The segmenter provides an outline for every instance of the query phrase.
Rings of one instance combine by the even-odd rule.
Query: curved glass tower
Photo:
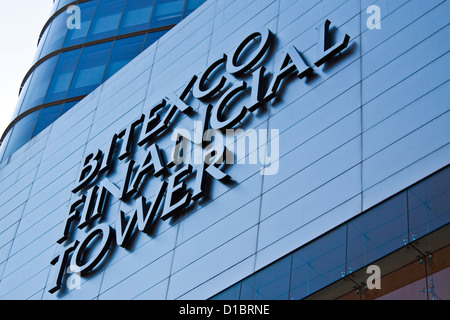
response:
[[[198,7],[207,0],[55,0],[51,15],[41,33],[36,54],[32,66],[25,76],[21,86],[18,100],[13,119],[1,137],[0,162],[4,160],[30,140],[125,65]]]

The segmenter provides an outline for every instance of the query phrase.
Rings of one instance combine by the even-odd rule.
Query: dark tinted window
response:
[[[9,156],[13,153],[19,149],[27,142],[31,139],[40,111],[39,109],[37,112],[34,112],[26,116],[22,119],[14,126],[13,131],[6,147],[4,157],[5,158]]]
[[[182,14],[184,9],[184,0],[156,0],[156,3],[153,15],[150,24],[150,28],[153,28],[170,25],[178,23],[181,19]]]
[[[43,103],[45,98],[50,81],[58,59],[58,55],[45,61],[40,65],[36,69],[33,74],[29,87],[24,98],[20,113],[30,109]]]
[[[145,37],[145,35],[128,38],[115,41],[108,64],[104,79],[103,81],[105,81],[111,76],[123,67],[141,52],[143,48]]]
[[[71,82],[73,77],[74,72],[82,49],[76,49],[78,50],[69,51],[61,54],[50,85],[46,98],[45,102],[49,102],[54,101],[61,100],[65,98]]]
[[[314,241],[295,253],[293,253],[292,268],[291,293],[290,298],[296,300],[301,299],[331,283],[340,279],[345,272],[346,248],[346,226],[343,226]]]
[[[109,37],[115,36],[117,32],[125,3],[125,1],[121,0],[113,0],[111,1],[100,1],[99,5],[95,14],[89,33],[87,41],[92,41]]]
[[[57,105],[55,106],[49,107],[42,109],[39,115],[39,119],[38,120],[33,134],[32,137],[36,136],[56,120],[59,116],[61,111],[62,105]]]
[[[88,94],[93,90],[100,85],[104,74],[106,65],[108,60],[112,45],[112,42],[86,47],[83,50],[69,92],[68,98]]]
[[[40,58],[44,57],[48,54],[58,50],[62,48],[68,30],[67,25],[68,14],[62,13],[55,18],[51,24],[50,29],[41,53]]]
[[[348,223],[348,267],[355,270],[367,265],[403,246],[408,239],[407,206],[406,192],[405,192],[379,205],[363,215],[353,220]]]
[[[448,168],[431,177],[413,187],[408,190],[408,201],[410,214],[409,219],[411,240],[419,238],[450,222],[450,168]]]
[[[242,285],[240,299],[243,300],[284,300],[288,299],[289,295],[290,272],[291,264],[291,255],[265,268],[251,277],[242,281]]]
[[[152,13],[155,0],[128,0],[124,14],[122,18],[120,27],[119,34],[124,34],[142,30],[148,29],[150,18]]]
[[[97,1],[88,1],[78,5],[80,9],[81,20],[80,29],[73,28],[68,31],[64,46],[65,47],[73,46],[79,44],[84,43],[92,21],[97,5]]]

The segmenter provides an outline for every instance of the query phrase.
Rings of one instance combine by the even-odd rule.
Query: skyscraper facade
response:
[[[2,136],[1,142],[0,161],[4,160],[39,133],[135,57],[203,3],[205,0],[84,0],[77,1],[56,0],[50,16],[41,33],[36,54],[32,66],[24,78],[15,112],[11,123]]]
[[[153,2],[151,18],[140,6],[148,1],[99,1],[88,28],[66,28],[64,39],[48,52],[59,36],[50,36],[60,14],[60,23],[73,22],[64,2],[43,33],[34,74],[24,80],[22,105],[32,109],[40,88],[31,86],[34,78],[44,89],[43,105],[48,97],[55,97],[55,106],[36,105],[42,113],[82,99],[0,164],[0,299],[167,299],[291,300],[312,299],[449,299],[450,267],[450,107],[450,51],[449,0],[207,0],[183,20],[189,1],[174,7],[179,1]],[[181,20],[151,45],[146,45],[147,38],[175,23]],[[45,76],[43,67],[57,57],[51,76]],[[130,53],[148,47],[125,65]],[[97,1],[78,2],[82,12],[91,12],[84,6]],[[68,50],[63,46],[66,41],[75,41]],[[145,20],[144,31],[134,31]],[[156,9],[163,2],[165,14]],[[63,62],[75,59],[76,65]]]

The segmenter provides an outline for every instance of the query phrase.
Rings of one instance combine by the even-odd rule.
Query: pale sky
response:
[[[38,37],[45,23],[49,18],[53,4],[53,0],[0,0],[0,137],[11,120],[12,114],[16,106],[20,85],[25,75],[31,66],[37,46]]]

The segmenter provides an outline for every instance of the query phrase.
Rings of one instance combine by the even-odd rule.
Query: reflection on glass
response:
[[[411,240],[421,237],[450,222],[450,167],[431,177],[413,187],[408,190],[408,202],[410,213],[409,217]]]
[[[346,249],[346,225],[335,230],[316,240],[293,254],[292,269],[291,292],[291,299],[297,300],[301,299],[334,282],[340,279],[345,271]]]
[[[292,255],[278,261],[262,270],[251,277],[243,281],[242,284],[240,299],[243,300],[287,300],[289,296],[289,292],[290,272]]]
[[[372,209],[365,214],[353,220],[348,223],[348,267],[354,270],[356,270],[400,248],[405,245],[408,238],[407,209],[407,205],[406,192],[404,192]]]
[[[115,41],[111,54],[103,81],[106,81],[111,76],[123,67],[141,52],[144,44],[145,35],[144,35],[118,40]]]
[[[60,0],[59,2],[58,9],[60,9],[66,5],[68,5],[70,3],[74,2],[74,0]]]
[[[196,9],[202,5],[206,0],[187,0],[187,2],[183,17],[185,17],[189,15],[191,13]]]
[[[70,51],[61,54],[50,85],[45,101],[46,102],[61,100],[65,98],[69,87],[77,64],[81,52],[81,48],[76,50]]]
[[[13,127],[7,134],[4,139],[0,147],[0,162],[7,158],[6,155],[4,158],[5,151],[12,132],[14,129]]]
[[[212,300],[238,300],[240,299],[241,283],[242,282],[240,282],[235,285],[231,287],[212,298]]]
[[[54,19],[52,23],[40,56],[40,59],[48,54],[58,50],[62,48],[68,30],[67,25],[67,18],[66,14],[60,14]]]
[[[153,15],[151,21],[150,28],[153,28],[170,25],[178,23],[181,19],[184,7],[184,0],[156,0],[156,3]]]
[[[8,157],[20,148],[27,142],[31,139],[36,123],[38,117],[40,112],[40,110],[32,113],[26,116],[14,125],[13,131],[6,147],[4,155],[4,159]]]
[[[89,33],[87,41],[92,41],[109,37],[115,36],[119,25],[125,3],[125,1],[119,0],[112,0],[107,2],[103,1],[100,2],[94,17]]]
[[[16,108],[13,115],[13,118],[17,117],[18,115],[24,99],[28,90],[28,88],[34,74],[34,72],[32,72],[28,77],[23,86],[21,89],[18,99],[17,103],[16,104]]]
[[[28,89],[25,96],[20,112],[21,113],[32,108],[37,106],[43,103],[48,87],[50,81],[57,61],[59,56],[55,56],[45,61],[40,65],[35,70]]]
[[[166,33],[167,33],[168,30],[162,30],[164,31],[152,32],[148,33],[146,37],[144,48],[145,49],[152,45],[154,43]]]
[[[79,8],[80,6],[81,24],[80,29],[70,29],[67,34],[66,41],[65,39],[64,47],[68,47],[83,43],[84,43],[91,24],[94,13],[97,6],[98,0],[90,1],[78,4]]]
[[[81,100],[77,100],[77,101],[68,102],[64,103],[61,113],[62,116],[64,114],[69,110]]]
[[[102,79],[112,46],[112,42],[111,42],[85,47],[82,52],[79,63],[70,87],[68,98],[84,95],[88,94],[101,84]]]
[[[38,61],[41,55],[42,50],[46,41],[47,36],[49,31],[51,27],[51,23],[50,23],[45,30],[40,39],[39,42],[36,52],[33,59],[33,64],[37,61]]]
[[[56,120],[59,116],[61,111],[62,105],[57,105],[55,106],[49,107],[42,109],[39,115],[39,118],[36,124],[36,126],[32,136],[33,137],[37,135],[41,132]]]
[[[124,14],[122,18],[121,24],[119,30],[119,34],[124,34],[147,29],[149,24],[150,19],[153,9],[153,5],[156,0],[128,0]]]

